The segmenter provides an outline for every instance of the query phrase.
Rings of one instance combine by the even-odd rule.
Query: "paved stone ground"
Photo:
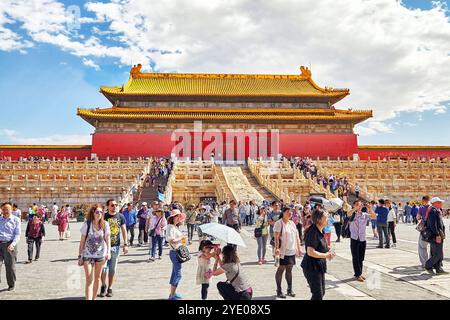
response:
[[[349,240],[345,239],[340,243],[335,244],[337,256],[329,265],[329,272],[326,277],[326,292],[325,299],[369,300],[388,299],[450,299],[450,276],[431,276],[421,271],[417,253],[417,240],[418,234],[411,225],[400,224],[397,229],[398,239],[397,248],[385,249],[376,249],[377,241],[369,237],[365,263],[365,275],[369,278],[364,284],[352,280],[353,273],[349,245]],[[17,269],[18,279],[15,292],[7,292],[4,270],[1,274],[0,299],[84,299],[84,270],[77,266],[76,258],[78,250],[81,223],[70,223],[72,238],[65,241],[59,241],[55,225],[47,225],[47,237],[43,243],[40,261],[27,265],[23,262],[27,259],[25,238],[20,241]],[[122,255],[119,262],[117,282],[114,286],[114,297],[109,299],[167,299],[169,291],[169,281],[171,266],[166,248],[162,260],[148,263],[148,247],[133,247],[127,255]],[[247,244],[247,248],[239,248],[239,254],[246,272],[253,286],[255,299],[268,300],[275,299],[275,268],[272,261],[265,265],[259,266],[256,262],[256,242],[253,238],[253,228],[245,227],[243,233],[244,240]],[[200,299],[200,286],[195,285],[196,260],[194,256],[192,260],[183,265],[183,278],[178,291],[187,299]],[[310,292],[299,265],[300,257],[294,270],[293,287],[298,296],[294,299],[310,299]],[[223,276],[211,280],[209,299],[220,299],[216,287],[216,282],[224,280]],[[444,269],[450,270],[450,256],[448,240],[444,248]],[[196,256],[198,243],[196,240],[190,247],[192,253]],[[446,226],[450,225],[450,221],[446,219]],[[267,256],[271,256],[269,248]],[[284,282],[283,289],[287,289]]]

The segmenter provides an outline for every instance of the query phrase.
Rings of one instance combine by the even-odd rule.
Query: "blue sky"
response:
[[[300,64],[313,64],[313,79],[321,86],[350,87],[351,95],[339,104],[338,108],[372,109],[376,118],[372,123],[363,124],[359,138],[360,145],[450,145],[450,115],[449,111],[450,87],[446,70],[450,70],[450,48],[441,45],[444,34],[426,34],[412,33],[413,40],[406,41],[399,31],[399,40],[405,47],[395,48],[396,38],[389,39],[384,26],[401,24],[402,15],[418,12],[424,24],[428,21],[436,21],[447,28],[449,14],[439,15],[431,1],[403,1],[403,9],[387,4],[386,0],[381,0],[378,9],[387,11],[380,19],[380,30],[370,36],[370,41],[360,44],[348,37],[329,41],[334,48],[325,47],[327,41],[315,41],[317,34],[305,39],[301,45],[286,32],[287,28],[296,28],[290,18],[268,22],[269,26],[287,23],[278,30],[271,30],[259,22],[267,13],[251,9],[251,1],[230,7],[228,13],[219,6],[207,8],[211,20],[203,15],[197,25],[186,25],[185,17],[178,15],[180,10],[188,17],[198,11],[198,2],[182,8],[156,5],[157,17],[151,12],[139,14],[144,4],[137,0],[124,7],[117,2],[93,1],[88,5],[83,1],[31,0],[27,7],[17,8],[12,0],[0,10],[0,69],[0,108],[3,120],[0,129],[0,144],[62,144],[89,143],[93,128],[76,115],[76,108],[110,107],[110,103],[99,92],[100,85],[120,85],[126,82],[131,62],[142,62],[148,70],[183,72],[296,73]],[[78,29],[68,31],[64,13],[70,5],[78,5],[85,20]],[[341,34],[352,34],[353,30],[365,28],[364,22],[339,26],[335,28],[341,28]],[[369,19],[378,15],[356,5],[355,10]],[[216,11],[233,16],[233,27],[229,25],[230,21],[215,17]],[[403,58],[411,46],[416,46],[421,53]],[[329,28],[326,22],[314,22],[314,30]],[[330,13],[331,18],[348,9],[343,6]],[[422,82],[416,76],[417,72],[427,73]],[[278,8],[281,17],[291,8]],[[20,13],[30,9],[31,18]],[[240,46],[233,48],[229,37]],[[352,66],[352,61],[361,61],[360,66]],[[410,22],[412,27],[420,31],[420,26]],[[379,57],[378,66],[369,66]],[[425,68],[409,73],[416,66]],[[275,10],[267,0],[267,9]],[[298,26],[302,32],[307,24]]]

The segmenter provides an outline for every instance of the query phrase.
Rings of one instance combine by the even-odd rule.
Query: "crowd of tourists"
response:
[[[293,286],[294,266],[301,257],[300,266],[310,288],[312,300],[322,300],[325,294],[325,274],[327,270],[327,261],[331,261],[336,254],[331,238],[332,228],[336,234],[336,242],[340,242],[342,238],[349,238],[355,281],[364,282],[363,265],[367,244],[366,228],[371,225],[374,238],[378,239],[378,248],[390,248],[397,243],[395,230],[398,223],[412,224],[418,231],[418,249],[419,261],[426,272],[436,275],[447,274],[442,267],[445,232],[442,205],[444,201],[436,197],[424,196],[416,211],[413,205],[395,205],[388,199],[368,202],[357,198],[351,206],[346,204],[334,212],[327,212],[323,204],[314,197],[302,204],[264,201],[258,206],[254,201],[237,203],[234,199],[228,203],[203,202],[184,206],[178,202],[168,204],[159,201],[137,204],[129,203],[120,208],[115,200],[111,199],[105,203],[92,206],[85,215],[86,219],[81,228],[81,236],[78,255],[78,264],[84,268],[86,279],[85,298],[113,297],[113,289],[118,273],[118,264],[121,254],[127,254],[130,247],[148,246],[148,262],[153,263],[164,258],[163,252],[167,251],[172,267],[169,279],[169,300],[177,300],[182,298],[177,290],[182,279],[183,264],[190,259],[189,246],[198,241],[196,284],[201,286],[200,297],[207,300],[210,281],[213,277],[225,274],[227,281],[217,283],[218,293],[225,299],[238,299],[247,300],[253,297],[255,284],[250,284],[245,269],[240,263],[237,246],[230,243],[222,248],[209,236],[200,230],[205,223],[220,223],[240,232],[244,226],[253,231],[253,236],[257,243],[256,259],[259,265],[267,264],[270,259],[275,265],[274,284],[277,298],[296,297]],[[28,263],[39,260],[42,242],[46,235],[45,223],[51,221],[58,229],[60,240],[65,239],[72,210],[68,204],[59,208],[55,202],[51,209],[33,204],[28,210],[25,236],[28,247]],[[14,290],[16,278],[15,265],[17,258],[16,246],[20,239],[21,213],[17,206],[6,202],[1,206],[0,229],[0,262],[5,265],[9,290]],[[181,229],[182,224],[187,227],[187,236]],[[283,276],[286,282],[286,291],[283,290]],[[269,246],[271,252],[268,257],[266,250]]]

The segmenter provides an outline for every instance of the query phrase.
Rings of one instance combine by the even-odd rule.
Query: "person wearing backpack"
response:
[[[371,204],[367,204],[363,207],[361,200],[358,199],[353,202],[353,209],[347,212],[347,216],[350,217],[349,224],[351,243],[351,247],[352,261],[354,272],[354,276],[357,281],[363,282],[367,279],[362,275],[363,269],[363,262],[365,257],[366,247],[366,225],[368,221],[376,216],[372,209]]]
[[[85,291],[85,296],[86,300],[95,300],[100,283],[101,273],[104,265],[111,255],[110,228],[109,223],[104,220],[103,210],[101,205],[95,205],[90,208],[86,219],[81,228],[81,239],[79,249],[78,264],[84,268],[86,278]]]

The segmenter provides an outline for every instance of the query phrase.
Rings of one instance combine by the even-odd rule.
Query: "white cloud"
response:
[[[56,0],[7,0],[0,10],[0,50],[13,50],[26,48],[40,42],[54,45],[93,64],[93,58],[115,57],[122,65],[141,62],[147,71],[154,65],[157,70],[182,72],[299,73],[298,66],[311,64],[314,79],[319,85],[351,88],[351,95],[336,106],[342,108],[373,109],[375,119],[357,127],[361,134],[374,134],[386,130],[380,123],[403,112],[432,111],[439,114],[447,111],[444,101],[450,101],[450,23],[443,5],[435,4],[432,10],[408,9],[393,0],[366,1],[362,0],[302,0],[265,0],[256,2],[252,0],[191,0],[155,0],[150,7],[147,0],[112,0],[108,2],[89,1],[81,11],[81,23],[89,23],[91,32],[83,39],[67,30],[68,19],[63,5]],[[30,38],[24,39],[7,25],[7,20],[16,22]]]
[[[386,122],[380,121],[371,121],[364,125],[357,125],[355,128],[355,132],[358,134],[362,136],[368,136],[375,135],[379,133],[392,133],[395,131],[392,126],[392,125]]]
[[[51,145],[55,144],[82,145],[91,145],[91,135],[49,135],[42,137],[25,137],[19,134],[17,131],[8,129],[0,129],[0,139],[2,136],[8,138],[8,143],[15,144],[26,145],[30,144],[31,145],[40,144],[44,145],[48,144]]]
[[[94,68],[97,71],[101,70],[100,69],[99,65],[97,65],[94,61],[89,59],[83,58],[82,61],[84,65]]]

